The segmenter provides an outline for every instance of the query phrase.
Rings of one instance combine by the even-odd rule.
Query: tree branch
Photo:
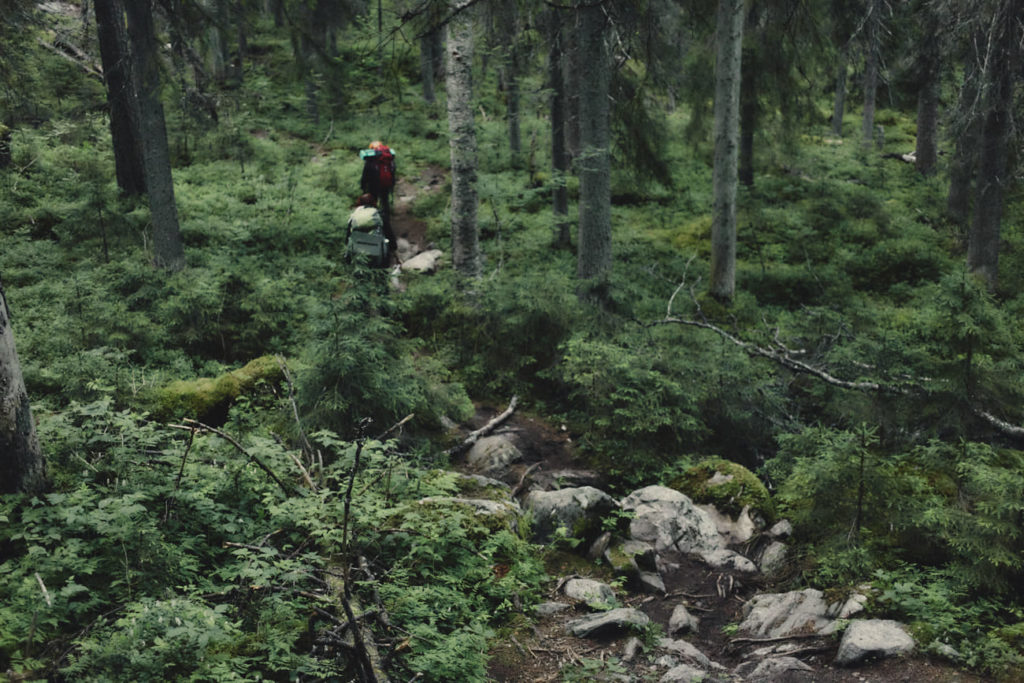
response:
[[[199,430],[215,434],[226,440],[249,459],[262,469],[282,490],[287,496],[291,496],[292,492],[288,488],[276,475],[271,469],[256,456],[247,451],[239,442],[229,435],[221,430],[202,423],[198,421],[186,418],[184,421],[187,425],[169,425],[170,427],[180,429]]]
[[[518,396],[513,396],[508,406],[505,411],[493,418],[485,425],[479,429],[470,433],[462,443],[446,451],[445,454],[449,456],[458,455],[470,449],[481,437],[486,435],[492,431],[513,413],[518,403]]]

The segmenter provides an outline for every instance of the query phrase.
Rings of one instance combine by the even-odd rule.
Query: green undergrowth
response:
[[[287,676],[344,677],[352,665],[348,650],[317,646],[344,616],[339,599],[328,587],[339,563],[361,557],[369,572],[351,574],[353,601],[359,609],[387,610],[391,626],[377,636],[405,644],[395,666],[434,681],[481,679],[490,631],[537,600],[544,573],[521,529],[488,526],[488,520],[458,506],[441,510],[416,502],[428,495],[442,496],[456,492],[456,477],[413,468],[392,442],[366,441],[360,446],[325,432],[315,435],[323,467],[260,427],[262,411],[235,409],[223,432],[237,439],[170,428],[126,411],[117,411],[108,401],[74,406],[41,422],[40,431],[62,485],[43,497],[8,496],[1,505],[3,561],[0,588],[7,598],[0,614],[0,663],[5,668],[88,680],[117,673],[118,680],[185,678],[232,680]],[[318,488],[312,490],[294,463],[303,460]],[[351,505],[345,491],[353,475]],[[362,460],[353,472],[357,451]]]
[[[392,625],[375,627],[399,679],[482,680],[490,640],[525,621],[546,574],[588,573],[569,535],[539,558],[526,531],[444,498],[475,496],[440,457],[481,403],[504,404],[515,394],[531,413],[563,426],[579,455],[608,478],[616,496],[650,483],[670,483],[710,456],[763,505],[795,523],[792,587],[877,585],[876,612],[909,621],[923,641],[956,647],[965,665],[994,672],[1020,671],[1022,454],[992,425],[1024,423],[1021,357],[1022,197],[1016,183],[1008,187],[998,289],[990,293],[965,270],[966,231],[945,218],[946,157],[931,179],[886,154],[909,152],[915,131],[911,111],[879,110],[885,146],[864,152],[850,112],[842,139],[814,120],[780,136],[758,135],[754,184],[739,190],[736,296],[726,304],[707,295],[711,223],[711,147],[704,107],[667,109],[658,97],[616,97],[634,125],[616,129],[611,177],[613,269],[598,306],[579,297],[574,250],[556,245],[548,124],[542,115],[550,94],[537,69],[520,85],[523,151],[511,153],[494,55],[475,95],[482,278],[468,287],[447,268],[433,275],[403,275],[399,291],[384,272],[345,263],[343,225],[359,187],[359,149],[380,138],[396,149],[399,177],[418,192],[409,212],[427,224],[426,242],[448,251],[450,186],[421,187],[421,175],[450,166],[444,104],[421,101],[415,45],[399,40],[377,55],[376,25],[366,16],[343,34],[328,70],[318,75],[315,117],[287,41],[265,16],[255,25],[244,80],[216,90],[219,120],[195,118],[178,83],[168,84],[168,128],[187,269],[175,275],[154,270],[148,204],[117,196],[102,88],[61,58],[29,57],[23,77],[39,81],[31,125],[12,126],[11,167],[0,172],[0,273],[54,489],[40,498],[4,497],[0,507],[0,669],[68,679],[229,680],[351,677],[351,652],[324,635],[345,620],[328,579],[363,556],[374,577],[355,571],[350,587],[360,609],[386,611]],[[363,444],[346,528],[344,503],[358,442]],[[615,665],[584,661],[566,677],[615,672]],[[724,507],[748,501],[730,486],[709,499]],[[214,422],[223,435],[191,429],[188,419]],[[637,162],[668,176],[648,182]],[[574,205],[579,182],[570,176],[566,187]],[[567,218],[576,245],[576,207]]]

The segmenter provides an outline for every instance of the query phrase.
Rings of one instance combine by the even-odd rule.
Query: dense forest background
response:
[[[371,675],[383,666],[398,680],[482,680],[492,639],[523,627],[545,584],[548,555],[520,533],[416,501],[459,490],[447,459],[475,405],[519,399],[523,411],[566,427],[583,458],[609,478],[613,493],[674,478],[704,457],[721,456],[755,471],[801,540],[786,577],[790,586],[876,585],[875,612],[911,622],[920,641],[953,645],[965,667],[1014,678],[1024,667],[1024,385],[1021,374],[1024,259],[1019,132],[1022,17],[1020,0],[639,1],[624,3],[224,0],[49,2],[0,2],[0,315],[3,416],[0,430],[0,668],[11,680],[298,680]],[[377,138],[396,149],[399,177],[420,190],[409,209],[447,262],[436,274],[394,274],[346,259],[344,223],[359,190],[360,150]],[[28,404],[7,392],[17,385],[31,401],[33,431],[8,417]],[[381,650],[373,659],[358,634],[372,632]],[[432,193],[418,178],[450,178]]]

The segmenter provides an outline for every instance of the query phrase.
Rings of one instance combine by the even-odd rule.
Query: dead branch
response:
[[[506,410],[493,418],[486,424],[482,427],[470,433],[462,443],[446,451],[445,454],[449,456],[458,455],[468,450],[483,436],[487,435],[510,416],[514,411],[518,402],[518,396],[513,396]]]
[[[804,633],[802,634],[795,634],[784,636],[762,638],[748,637],[739,637],[730,639],[730,644],[745,643],[754,643],[759,644],[768,643],[783,642],[791,640],[800,640],[821,638],[828,637],[821,634],[813,633]]]
[[[532,472],[541,466],[542,463],[538,461],[526,469],[523,473],[519,481],[510,493],[510,497],[514,498],[520,491],[523,487],[527,479]]]
[[[381,441],[390,434],[404,425],[414,418],[415,414],[413,413],[408,415],[376,437],[376,441]]]
[[[77,48],[63,41],[56,45],[47,42],[42,40],[37,40],[38,44],[45,49],[62,58],[74,65],[78,67],[88,75],[98,79],[103,83],[104,77],[101,70],[96,66],[87,62],[84,54]]]
[[[905,385],[900,385],[866,381],[851,381],[838,378],[823,368],[811,364],[795,357],[804,354],[804,349],[790,349],[780,341],[776,329],[774,337],[776,349],[769,349],[741,339],[709,321],[701,316],[701,320],[683,318],[673,315],[672,309],[676,296],[686,286],[685,278],[675,289],[669,299],[665,317],[659,321],[655,321],[652,325],[677,324],[711,330],[724,339],[728,340],[752,357],[759,357],[769,359],[792,371],[813,376],[833,386],[854,390],[901,396],[909,395],[913,391],[925,391],[919,383],[922,378],[915,380],[909,379]],[[1024,438],[1024,427],[1011,424],[979,408],[973,408],[971,412],[1005,435],[1016,438]],[[700,306],[692,287],[689,290],[691,299],[701,314]],[[856,364],[860,367],[867,368],[866,364]]]
[[[42,578],[38,572],[35,572],[34,575],[40,587],[48,607],[52,607],[52,601],[49,593],[44,583]]]
[[[187,417],[184,421],[187,425],[167,425],[172,428],[193,430],[198,429],[202,431],[215,434],[226,440],[250,460],[262,469],[282,490],[289,497],[292,493],[288,488],[265,463],[256,456],[249,452],[235,439],[223,431]]]

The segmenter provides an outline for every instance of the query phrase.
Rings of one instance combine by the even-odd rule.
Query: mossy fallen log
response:
[[[216,377],[174,381],[154,391],[150,398],[149,410],[155,419],[168,420],[191,418],[209,425],[219,426],[225,422],[230,406],[241,396],[253,394],[261,382],[276,384],[285,377],[277,357],[268,355],[254,359],[240,369],[230,371]]]

